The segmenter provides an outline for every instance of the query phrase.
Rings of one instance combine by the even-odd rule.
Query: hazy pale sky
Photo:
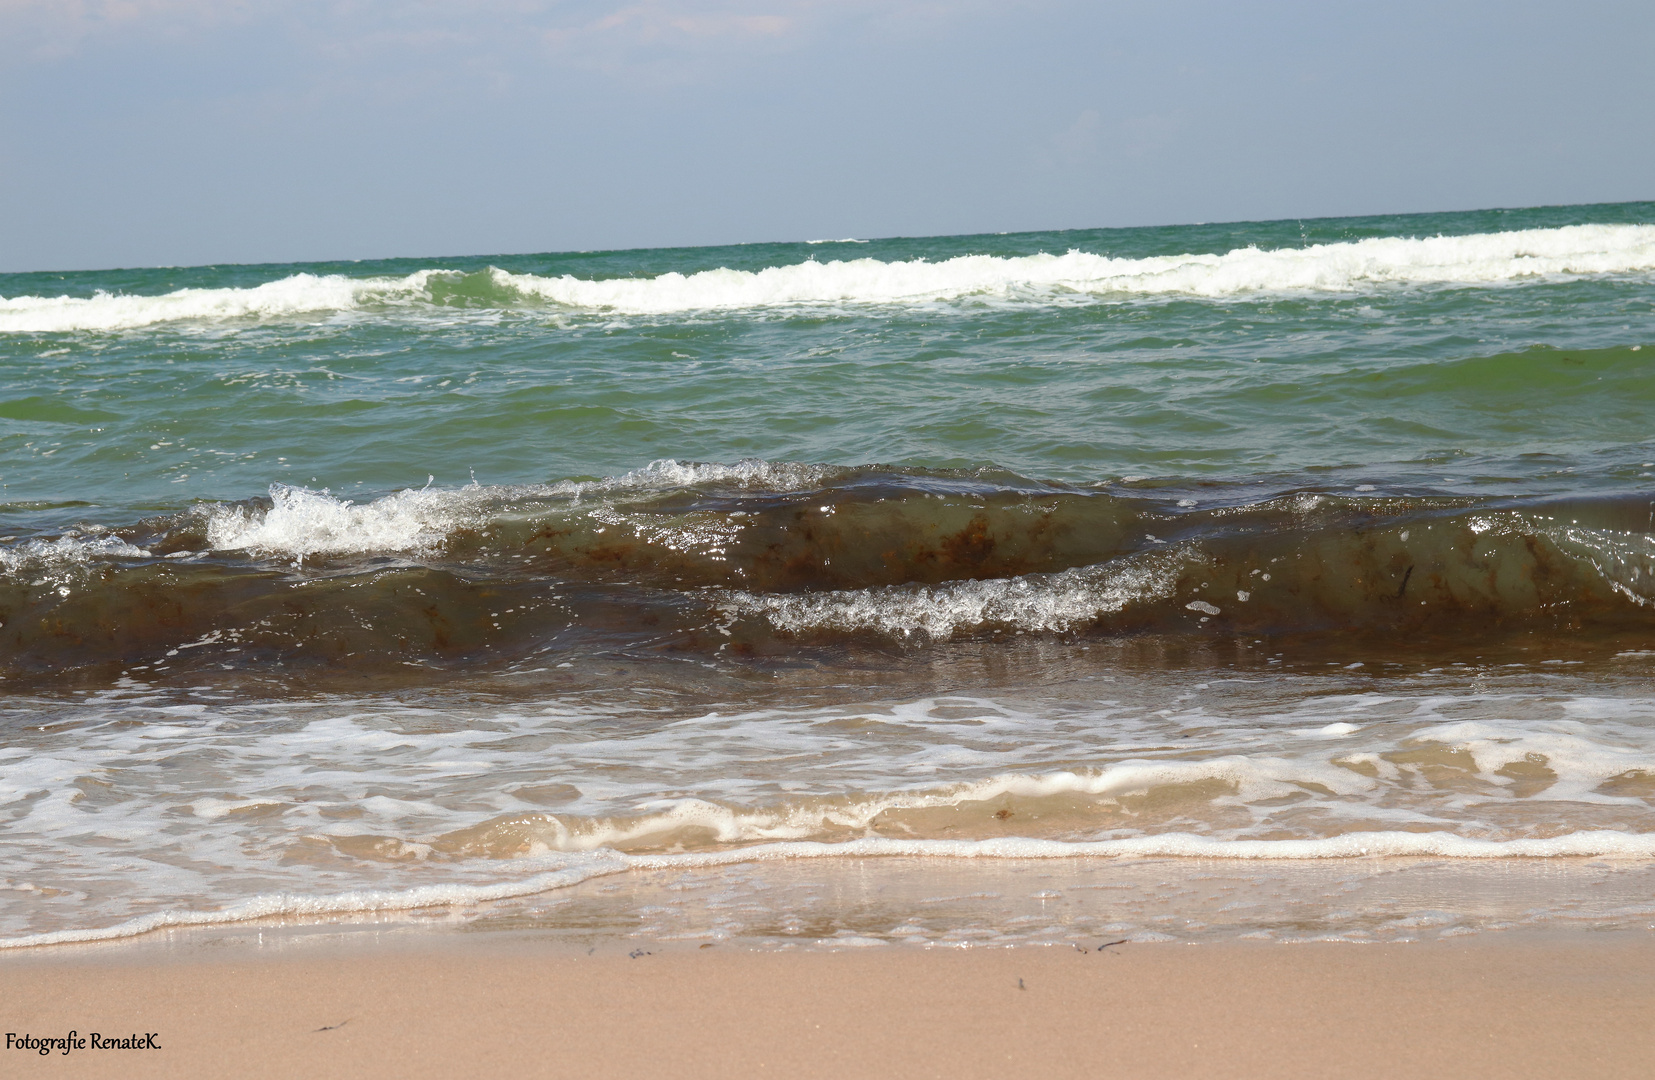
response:
[[[633,3],[551,0],[0,0],[0,271],[467,254],[1083,227],[1655,199],[1655,3],[1470,0],[1423,2],[1068,2],[681,0]]]

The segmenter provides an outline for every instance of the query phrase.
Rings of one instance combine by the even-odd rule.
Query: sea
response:
[[[1221,939],[1399,941],[1537,927],[1655,928],[1655,202],[1370,217],[666,249],[0,275],[0,948],[112,939],[212,925],[529,928],[572,940],[743,942],[755,947],[1076,945]]]

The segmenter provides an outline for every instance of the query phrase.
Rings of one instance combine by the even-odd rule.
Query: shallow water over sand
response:
[[[1645,690],[1652,657],[1633,654],[1598,663],[1505,664],[1388,674],[1335,665],[1130,671],[1119,659],[1074,661],[1066,682],[1001,689],[997,696],[871,700],[843,686],[765,694],[766,701],[717,706],[687,691],[528,698],[503,695],[329,696],[250,705],[225,692],[111,692],[10,702],[0,784],[14,796],[0,918],[11,942],[124,933],[175,922],[511,903],[617,873],[720,874],[754,882],[749,905],[794,903],[773,861],[934,863],[939,875],[1003,874],[1013,864],[1072,881],[1077,873],[1137,882],[1146,859],[1229,864],[1240,889],[1262,896],[1222,917],[1186,917],[1233,933],[1272,932],[1299,917],[1284,906],[1299,886],[1270,891],[1285,860],[1305,861],[1382,899],[1398,858],[1440,884],[1464,866],[1467,898],[1489,874],[1544,883],[1572,871],[1488,869],[1592,858],[1606,889],[1537,891],[1522,918],[1621,918],[1655,854],[1655,702]],[[1369,928],[1413,916],[1382,904],[1357,922]],[[1183,910],[1153,888],[1132,901],[1138,909]],[[999,916],[961,913],[954,929],[976,931]],[[1298,921],[1335,933],[1330,912]]]

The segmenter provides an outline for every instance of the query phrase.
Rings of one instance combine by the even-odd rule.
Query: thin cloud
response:
[[[150,35],[187,36],[234,25],[266,22],[311,29],[313,38],[330,38],[350,52],[357,45],[388,47],[441,40],[479,43],[535,37],[559,49],[598,48],[695,49],[785,43],[844,22],[925,22],[983,8],[977,0],[952,3],[797,0],[654,0],[621,4],[591,0],[471,0],[467,3],[399,2],[392,0],[276,0],[259,4],[244,0],[0,0],[0,37],[41,59],[67,57],[95,39],[136,38]]]

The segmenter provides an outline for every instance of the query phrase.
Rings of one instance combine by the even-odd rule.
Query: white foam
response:
[[[1221,254],[1191,254],[1130,259],[1079,252],[1012,257],[969,255],[941,261],[885,262],[873,259],[803,263],[754,271],[720,269],[642,279],[586,280],[493,271],[500,285],[571,307],[644,314],[804,304],[915,303],[978,295],[1042,301],[1064,294],[1179,294],[1218,297],[1258,292],[1341,292],[1393,284],[1489,284],[1542,277],[1637,272],[1655,269],[1655,225],[1582,225],[1455,237],[1381,238],[1268,251],[1250,247]]]
[[[1480,778],[1491,785],[1512,786],[1513,780],[1503,772],[1513,765],[1539,766],[1554,777],[1545,789],[1545,799],[1580,804],[1620,804],[1641,809],[1649,805],[1643,798],[1605,794],[1597,789],[1614,778],[1648,773],[1654,763],[1649,745],[1610,737],[1592,729],[1602,726],[1575,720],[1562,720],[1543,725],[1522,726],[1484,721],[1460,721],[1420,729],[1409,741],[1415,744],[1439,743],[1469,755]],[[1599,714],[1608,710],[1608,702],[1572,701],[1571,709],[1591,708]]]
[[[95,559],[150,557],[150,552],[127,543],[117,537],[106,535],[67,535],[53,540],[32,540],[0,548],[0,572],[21,576],[39,574],[42,578],[35,583],[65,583]]]
[[[154,296],[99,293],[89,298],[65,296],[0,298],[0,333],[24,333],[125,330],[178,321],[224,322],[350,311],[372,301],[409,301],[426,294],[430,278],[450,272],[426,269],[402,278],[355,279],[339,275],[298,274],[249,288],[189,288]]]
[[[1421,856],[1462,859],[1590,857],[1638,859],[1655,858],[1655,835],[1599,830],[1544,839],[1478,840],[1449,833],[1371,832],[1308,840],[1220,840],[1184,833],[1091,842],[1069,842],[1017,838],[982,840],[909,840],[869,837],[838,843],[802,842],[764,844],[717,852],[629,856],[607,851],[516,880],[479,884],[441,884],[397,890],[365,890],[329,895],[270,894],[215,910],[175,909],[150,913],[113,926],[62,930],[0,938],[0,949],[119,939],[170,927],[219,925],[282,916],[310,917],[478,904],[564,889],[597,876],[627,871],[709,868],[756,861],[821,858],[909,857],[964,859],[1069,859],[1087,857],[1176,857],[1239,860],[1310,860]]]
[[[599,874],[627,869],[624,865],[593,861],[580,867],[551,871],[519,880],[486,885],[430,885],[401,890],[361,890],[331,895],[309,896],[283,893],[262,895],[216,910],[174,909],[150,913],[113,926],[53,931],[0,939],[0,949],[126,938],[170,927],[219,925],[281,916],[320,917],[358,912],[413,910],[426,907],[483,902],[530,895],[576,884]]]
[[[1085,796],[1098,803],[1118,803],[1119,799],[1171,787],[1215,780],[1230,791],[1224,800],[1239,805],[1290,795],[1313,783],[1329,796],[1360,797],[1379,787],[1376,781],[1338,765],[1301,758],[1229,755],[1194,761],[1129,760],[1098,770],[996,775],[983,780],[862,797],[808,798],[769,808],[737,808],[696,798],[660,800],[656,811],[633,816],[566,821],[554,815],[514,815],[508,820],[514,836],[531,835],[535,852],[583,852],[624,848],[648,842],[682,841],[687,833],[699,833],[698,841],[727,844],[804,839],[838,831],[864,831],[875,827],[881,816],[894,812],[984,804],[1003,799],[1048,800],[1065,796]]]
[[[1269,250],[1248,247],[1221,254],[1187,254],[1119,259],[1081,251],[1013,257],[966,255],[941,261],[817,260],[753,271],[720,268],[693,273],[599,280],[488,270],[495,286],[517,297],[577,310],[649,315],[804,305],[910,304],[980,297],[1039,304],[1109,296],[1184,295],[1210,297],[1289,292],[1347,292],[1396,285],[1479,285],[1655,270],[1655,225],[1579,225],[1452,237],[1380,238]],[[458,271],[427,269],[399,278],[298,274],[251,288],[185,289],[158,296],[113,295],[0,298],[0,333],[126,330],[177,321],[221,322],[346,312],[372,305],[430,308],[433,279],[463,277]]]
[[[437,549],[453,529],[474,518],[477,505],[474,489],[445,490],[409,489],[363,504],[305,488],[276,484],[269,489],[272,505],[267,511],[219,504],[206,507],[208,545],[217,550],[243,550],[261,554],[303,558],[314,555],[377,552],[419,552]]]
[[[844,632],[871,631],[902,637],[920,636],[944,641],[959,633],[1001,625],[1025,631],[1064,632],[1125,609],[1129,605],[1170,595],[1181,571],[1198,557],[1192,553],[1174,549],[1125,559],[1109,564],[1013,578],[957,581],[931,586],[897,586],[803,594],[760,594],[733,592],[719,602],[732,615],[760,615],[781,631],[794,633],[825,630]]]
[[[1386,694],[1280,696],[1272,689],[1134,682],[1126,671],[1083,701],[1023,703],[964,698],[703,712],[617,707],[584,696],[516,704],[377,700],[183,704],[116,690],[66,704],[13,697],[0,716],[13,736],[0,751],[0,812],[7,818],[9,892],[0,897],[0,934],[16,945],[120,936],[165,926],[467,903],[532,894],[619,869],[719,865],[761,858],[882,855],[957,857],[1184,856],[1239,860],[1424,855],[1472,859],[1569,856],[1655,857],[1645,782],[1655,771],[1655,698],[1560,695],[1550,678],[1517,694],[1418,692],[1401,681]]]
[[[474,483],[458,489],[433,488],[407,489],[363,503],[308,488],[278,484],[270,486],[270,508],[211,503],[196,510],[206,517],[208,545],[216,550],[242,550],[264,555],[302,559],[318,555],[437,552],[455,529],[477,527],[490,513],[509,512],[514,501],[571,500],[576,504],[586,497],[644,495],[689,488],[777,492],[815,489],[845,470],[829,466],[747,459],[728,464],[663,459],[619,476],[590,481],[564,481],[556,484],[486,487]],[[9,553],[0,548],[0,568]]]
[[[719,597],[718,605],[734,616],[760,615],[782,632],[867,632],[945,640],[957,635],[1000,626],[1030,632],[1064,633],[1137,604],[1172,597],[1180,576],[1206,559],[1197,548],[1180,546],[1050,574],[1032,574],[1014,578],[959,581],[927,586],[899,585],[864,589],[791,594],[759,594],[737,591]],[[1590,564],[1612,590],[1641,606],[1655,605],[1655,539],[1641,534],[1591,530],[1576,526],[1552,527],[1516,514],[1499,519],[1475,518],[1470,527],[1479,534],[1496,530],[1502,535],[1544,535],[1553,540],[1561,553]],[[1186,610],[1210,617],[1223,614],[1218,606],[1200,599],[1182,604]],[[1301,513],[1314,510],[1321,496],[1295,496]],[[1242,591],[1238,596],[1244,602],[1252,595]]]
[[[711,487],[748,491],[783,492],[817,489],[847,470],[843,467],[751,458],[729,463],[697,462],[669,458],[656,460],[641,468],[617,476],[591,481],[564,481],[541,490],[550,495],[583,495],[614,492],[652,492],[694,487]]]

